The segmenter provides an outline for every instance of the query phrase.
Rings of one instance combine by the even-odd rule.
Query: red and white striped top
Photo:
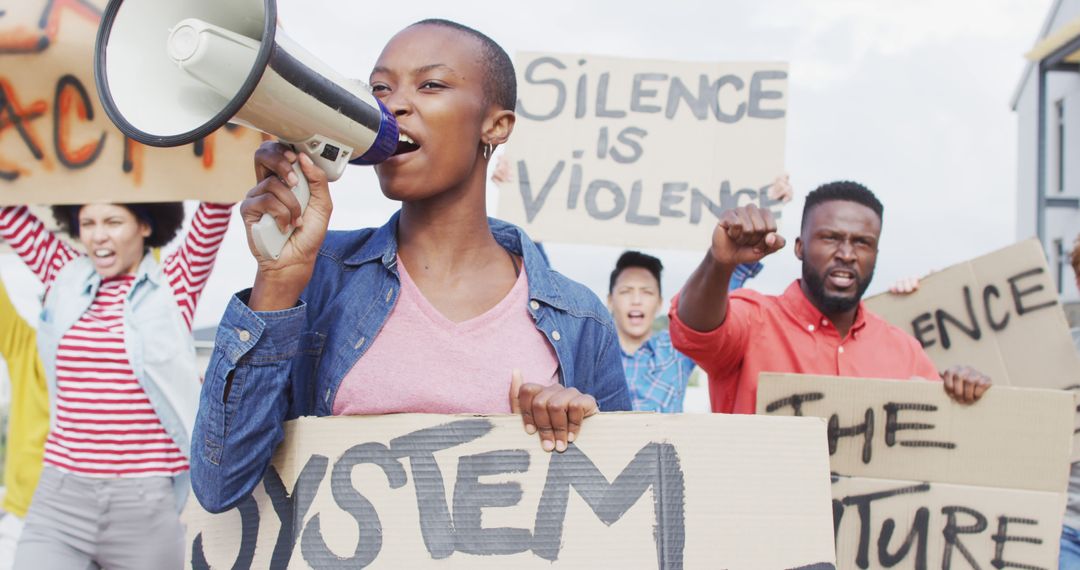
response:
[[[60,340],[57,355],[57,403],[55,423],[46,441],[44,463],[65,471],[93,477],[124,477],[171,476],[189,469],[187,460],[165,431],[135,375],[125,351],[123,322],[124,306],[135,278],[132,274],[104,279],[90,307]],[[199,207],[182,246],[165,260],[163,267],[184,321],[189,330],[196,307],[228,225],[231,206],[202,203]],[[46,230],[43,224],[25,207],[0,208],[0,234],[49,290],[60,268],[80,254]]]

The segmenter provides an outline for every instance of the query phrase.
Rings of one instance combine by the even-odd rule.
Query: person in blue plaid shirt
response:
[[[658,258],[635,251],[627,251],[620,256],[610,277],[608,305],[616,325],[622,351],[622,360],[633,403],[633,410],[677,413],[682,412],[687,384],[695,365],[691,359],[674,349],[667,329],[653,333],[652,325],[662,304],[661,280],[662,264]],[[732,277],[730,289],[737,289],[761,270],[762,264],[739,266]]]

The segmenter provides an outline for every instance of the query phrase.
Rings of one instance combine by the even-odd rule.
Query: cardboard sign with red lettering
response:
[[[225,202],[239,201],[253,184],[252,153],[263,138],[260,133],[238,128],[224,128],[193,145],[167,149],[148,147],[127,139],[106,117],[96,93],[92,65],[96,32],[106,0],[24,0],[5,3],[0,21],[0,205],[111,202],[145,202],[195,199]]]
[[[518,416],[451,416],[406,414],[365,417],[302,418],[286,424],[286,437],[257,491],[229,512],[209,515],[193,501],[185,512],[191,568],[466,568],[471,569],[644,568],[796,568],[835,569],[825,424],[818,418],[626,413],[599,415],[586,420],[580,436],[565,453],[543,453],[536,437],[525,434]]]
[[[765,373],[760,376],[757,403],[758,414],[811,416],[826,419],[831,471],[838,567],[843,568],[1056,568],[1068,481],[1074,407],[1070,392],[993,386],[975,405],[953,403],[938,382],[863,379]]]
[[[781,203],[766,195],[772,180],[783,172],[787,97],[787,64],[774,62],[730,62],[716,63],[640,60],[580,54],[527,53],[517,53],[518,90],[517,121],[505,151],[507,180],[500,184],[498,216],[525,228],[534,239],[553,242],[700,250],[707,246],[718,217],[724,210],[752,203],[771,210],[779,218]]]

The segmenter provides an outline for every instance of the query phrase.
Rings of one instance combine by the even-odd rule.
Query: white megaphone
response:
[[[288,38],[277,25],[276,0],[109,0],[98,32],[94,64],[96,84],[105,112],[125,135],[144,144],[167,147],[196,142],[230,121],[268,133],[310,156],[334,180],[340,177],[347,163],[374,164],[393,156],[398,144],[398,127],[392,114],[372,95],[367,84],[341,76]],[[281,233],[268,213],[252,229],[253,244],[262,255],[276,259],[291,233]],[[293,190],[303,209],[307,207],[309,188],[297,162],[293,167],[300,182]]]

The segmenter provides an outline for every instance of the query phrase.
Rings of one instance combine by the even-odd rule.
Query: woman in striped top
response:
[[[49,384],[51,424],[45,448],[43,473],[32,503],[16,556],[16,568],[177,568],[183,564],[183,535],[178,515],[188,491],[189,441],[199,390],[191,332],[192,318],[229,222],[231,205],[200,204],[182,246],[159,264],[149,250],[170,243],[184,222],[182,203],[130,205],[104,204],[53,207],[58,224],[85,246],[85,256],[54,235],[25,207],[0,208],[0,234],[46,287],[39,332],[39,348]]]

